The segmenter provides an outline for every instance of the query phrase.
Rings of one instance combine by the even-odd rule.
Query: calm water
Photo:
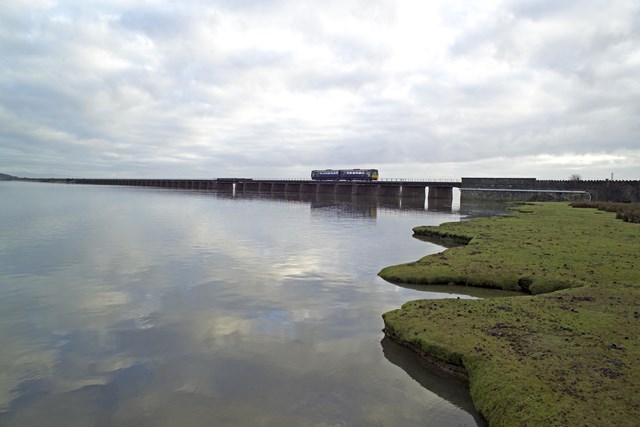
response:
[[[413,260],[442,248],[411,238],[411,227],[459,220],[459,213],[427,211],[406,201],[305,200],[299,195],[277,198],[139,188],[6,182],[0,185],[0,425],[37,426],[475,426],[480,422],[464,386],[432,369],[403,348],[383,339],[381,314],[411,299],[457,297],[395,286],[375,276],[386,265]]]

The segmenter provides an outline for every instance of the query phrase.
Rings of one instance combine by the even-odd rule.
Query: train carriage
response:
[[[342,180],[347,181],[370,181],[378,179],[378,169],[347,169],[339,170],[328,169],[324,170],[313,170],[310,177],[314,180],[338,181]]]

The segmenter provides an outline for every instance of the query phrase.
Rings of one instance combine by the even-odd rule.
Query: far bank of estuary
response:
[[[421,258],[417,261],[383,269],[379,274],[390,281],[413,284],[428,289],[430,285],[442,283],[520,291],[532,294],[512,298],[472,300],[416,300],[384,315],[386,335],[433,360],[468,376],[474,403],[492,426],[636,426],[640,412],[640,342],[637,332],[640,328],[640,225],[616,219],[616,214],[593,209],[573,208],[562,202],[521,205],[508,215],[416,228],[415,234],[440,237],[467,244]]]

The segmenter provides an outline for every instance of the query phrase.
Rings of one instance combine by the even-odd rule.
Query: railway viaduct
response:
[[[461,189],[461,201],[482,200],[579,200],[584,199],[598,201],[631,202],[640,202],[640,181],[604,180],[540,180],[534,178],[462,178],[458,180],[436,179],[415,180],[405,179],[395,179],[372,181],[320,181],[297,179],[272,179],[268,180],[240,178],[195,179],[168,179],[74,178],[23,178],[19,180],[76,184],[138,186],[193,190],[213,190],[240,193],[296,193],[357,195],[391,197],[418,198],[433,200],[452,200],[453,188]]]
[[[59,179],[45,180],[51,182],[62,182],[78,184],[139,186],[195,190],[214,190],[241,193],[305,193],[328,194],[346,194],[371,196],[394,197],[425,198],[427,193],[424,189],[429,188],[428,195],[429,199],[452,199],[452,188],[461,186],[460,180],[408,180],[402,179],[371,181],[323,181],[288,179],[278,179],[266,180],[238,178],[218,178],[216,179]]]

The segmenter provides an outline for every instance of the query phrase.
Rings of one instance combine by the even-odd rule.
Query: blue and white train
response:
[[[315,180],[334,181],[338,181],[342,180],[347,181],[370,181],[378,179],[378,169],[347,169],[339,170],[327,169],[325,170],[313,170],[311,173],[311,179]]]

